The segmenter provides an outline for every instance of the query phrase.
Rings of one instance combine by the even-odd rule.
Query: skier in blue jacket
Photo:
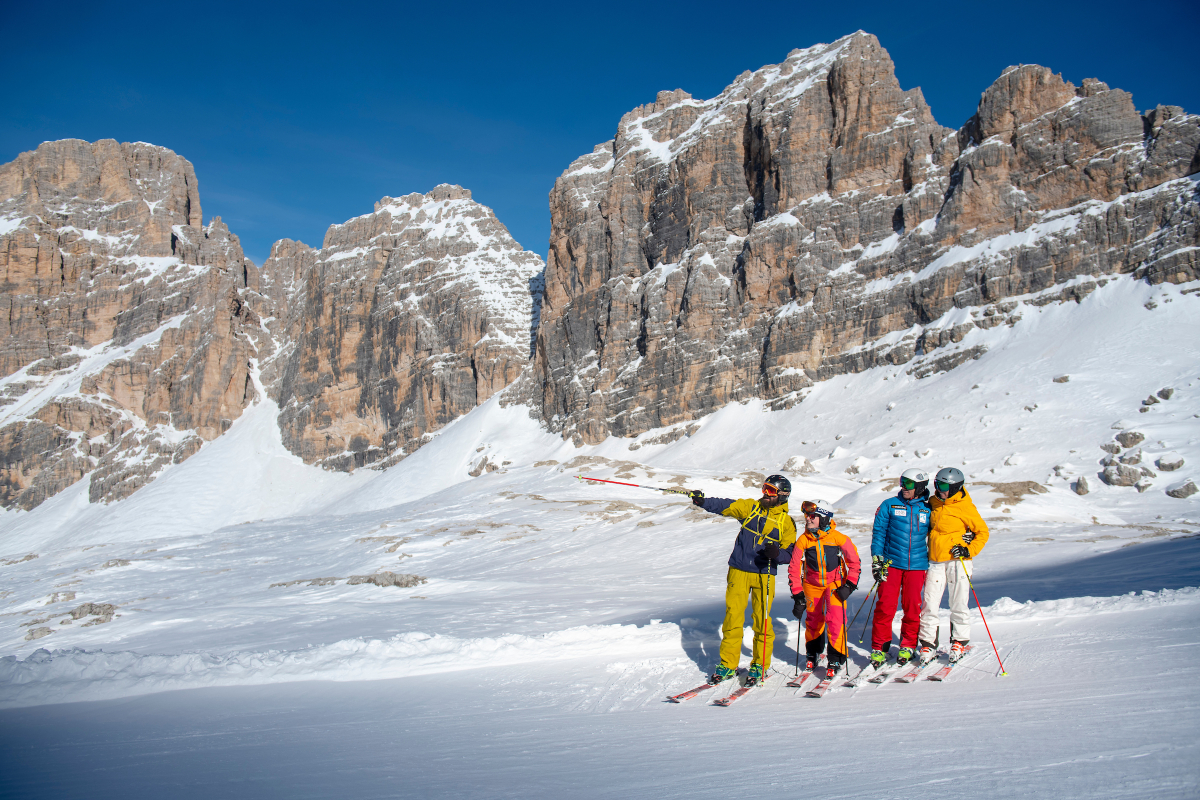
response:
[[[880,505],[875,515],[871,548],[873,576],[879,585],[873,620],[871,661],[878,666],[885,662],[891,645],[893,620],[899,603],[903,607],[900,640],[897,662],[903,665],[913,658],[918,640],[923,585],[928,565],[928,536],[930,528],[931,510],[929,505],[928,474],[919,469],[913,468],[902,472],[900,492]]]

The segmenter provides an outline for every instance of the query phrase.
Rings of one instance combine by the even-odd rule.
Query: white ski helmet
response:
[[[906,470],[902,473],[900,481],[902,490],[915,489],[917,497],[921,495],[927,490],[929,478],[928,474],[924,471],[918,468],[911,468]]]
[[[962,490],[965,481],[965,477],[961,470],[952,467],[948,467],[940,470],[937,474],[935,480],[935,488],[943,492],[947,492],[947,496],[953,496]]]

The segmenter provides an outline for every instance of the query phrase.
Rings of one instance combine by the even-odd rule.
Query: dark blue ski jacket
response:
[[[910,500],[904,500],[899,494],[882,503],[875,514],[871,550],[872,557],[880,555],[891,562],[891,566],[907,570],[926,570],[929,564],[928,537],[930,529],[931,509],[928,503],[928,491]]]
[[[742,524],[728,563],[729,567],[752,573],[777,575],[776,565],[790,563],[797,534],[794,522],[788,513],[787,503],[764,510],[756,500],[748,499],[704,498],[702,507],[707,511],[740,520]],[[777,562],[770,561],[761,553],[767,542],[778,544],[781,548]]]

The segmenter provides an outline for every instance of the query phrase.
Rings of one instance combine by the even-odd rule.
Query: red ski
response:
[[[705,690],[714,688],[717,684],[710,684],[706,683],[679,694],[668,696],[667,700],[671,702],[678,703],[695,697]]]
[[[958,660],[950,663],[940,669],[935,673],[929,676],[928,680],[937,681],[944,681],[950,674],[954,666],[964,657],[969,653],[973,646],[968,644],[964,649]]]
[[[805,670],[798,675],[786,684],[787,687],[792,688],[801,688],[808,678],[813,674],[813,670]]]
[[[751,691],[754,685],[740,687],[727,696],[714,701],[712,705],[727,707],[735,701]]]

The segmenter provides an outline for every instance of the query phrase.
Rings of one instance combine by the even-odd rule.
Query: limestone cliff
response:
[[[285,444],[306,461],[334,469],[389,465],[420,446],[431,433],[478,405],[509,384],[529,361],[534,282],[544,266],[539,256],[522,250],[492,213],[461,187],[442,185],[427,193],[380,199],[372,213],[329,228],[320,251],[287,240],[277,243],[263,269],[263,293],[269,297],[278,322],[269,323],[282,348],[264,370],[268,388],[281,407],[279,421]]]
[[[788,406],[818,378],[923,356],[915,370],[944,369],[979,352],[956,347],[973,327],[1003,323],[1012,307],[1005,298],[1039,293],[1040,301],[1081,297],[1107,274],[1133,271],[1151,281],[1185,281],[1198,277],[1200,118],[1169,106],[1139,115],[1128,94],[1090,79],[1077,88],[1041,66],[1010,67],[982,96],[977,114],[958,132],[937,125],[919,90],[901,90],[889,57],[873,36],[859,32],[834,43],[791,52],[785,62],[741,75],[717,97],[702,102],[677,89],[623,116],[615,138],[573,162],[551,191],[552,231],[533,372],[514,395],[538,404],[551,428],[580,443],[630,435],[703,415],[731,401],[758,395]]]
[[[46,143],[0,168],[0,267],[4,275],[5,326],[0,347],[0,505],[29,509],[90,473],[90,500],[108,501],[127,496],[171,463],[178,463],[221,434],[255,396],[248,370],[253,345],[247,332],[258,328],[258,320],[244,303],[243,292],[257,282],[257,272],[219,217],[204,227],[193,165],[167,149],[147,144],[66,140]]]

